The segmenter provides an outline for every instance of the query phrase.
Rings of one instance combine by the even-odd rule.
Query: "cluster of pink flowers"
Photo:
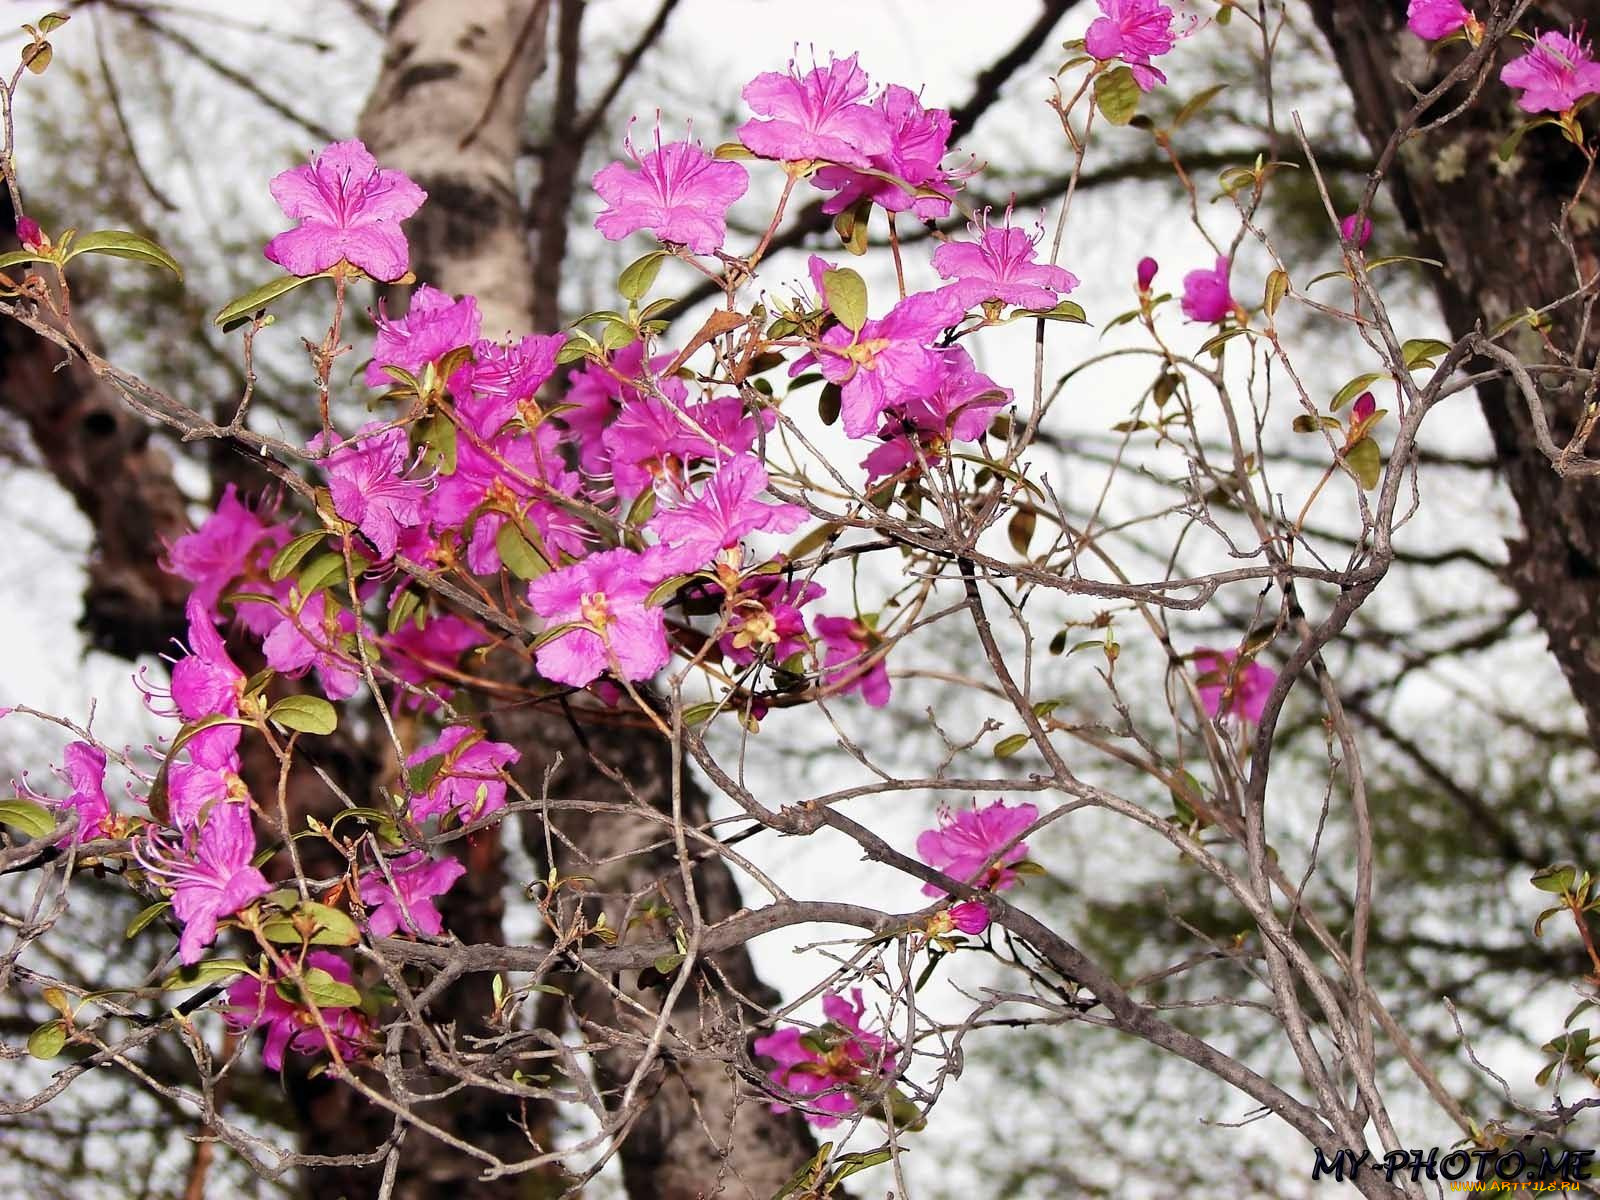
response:
[[[769,1075],[777,1087],[804,1098],[808,1119],[819,1128],[830,1128],[861,1107],[864,1091],[874,1085],[880,1088],[899,1071],[899,1046],[885,1035],[864,1029],[865,1005],[861,989],[852,989],[850,1001],[830,991],[822,997],[826,1024],[804,1032],[796,1028],[784,1028],[753,1042],[754,1053],[769,1059],[775,1064]],[[786,1112],[789,1106],[781,1102],[770,1105],[774,1112]]]
[[[1501,67],[1500,80],[1507,86],[1520,92],[1518,106],[1528,113],[1569,113],[1586,97],[1600,93],[1600,64],[1595,61],[1592,46],[1581,27],[1564,33],[1552,30],[1539,35],[1529,50]],[[1484,36],[1483,23],[1459,0],[1410,0],[1407,12],[1407,27],[1419,37],[1433,42],[1461,31],[1476,46]]]
[[[918,835],[916,851],[926,864],[975,889],[997,892],[1008,889],[1017,882],[1016,864],[1027,859],[1028,846],[1019,840],[1038,819],[1038,808],[1032,804],[1009,805],[1002,799],[985,806],[954,811],[941,806],[936,826]],[[951,925],[965,933],[980,934],[989,926],[989,912],[980,901],[962,901],[947,910]],[[931,882],[922,888],[925,895],[938,898],[947,892]]]

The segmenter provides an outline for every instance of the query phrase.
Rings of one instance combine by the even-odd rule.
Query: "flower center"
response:
[[[603,632],[612,623],[613,619],[605,593],[596,591],[583,593],[580,599],[580,614],[583,620],[598,631]]]

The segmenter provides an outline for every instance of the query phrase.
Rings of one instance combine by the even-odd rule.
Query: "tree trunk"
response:
[[[1583,172],[1582,156],[1550,127],[1532,130],[1509,165],[1497,155],[1506,136],[1529,116],[1514,107],[1503,84],[1493,77],[1463,116],[1405,145],[1396,156],[1385,180],[1421,255],[1438,258],[1446,269],[1429,273],[1449,327],[1457,337],[1569,294],[1600,267],[1592,234],[1575,237],[1576,263],[1554,236],[1563,202],[1571,197]],[[1592,742],[1600,747],[1600,479],[1561,479],[1536,445],[1530,413],[1509,380],[1479,384],[1477,391],[1502,470],[1521,514],[1522,537],[1510,540],[1503,579],[1534,613],[1585,717]],[[1450,46],[1430,63],[1427,45],[1405,28],[1405,0],[1313,0],[1312,9],[1353,95],[1358,123],[1376,151],[1382,148],[1415,99],[1409,85],[1425,90],[1464,50]],[[1522,26],[1532,33],[1583,22],[1600,30],[1600,4],[1593,0],[1537,4]],[[1584,418],[1583,387],[1567,385],[1543,395],[1556,444],[1565,444]],[[1550,342],[1571,352],[1579,365],[1592,365],[1596,338],[1579,347],[1580,307],[1570,303],[1551,314]],[[1525,362],[1554,361],[1541,338],[1525,326],[1511,349]],[[1525,52],[1524,43],[1508,42],[1501,56]],[[1449,112],[1457,98],[1451,95],[1430,116]]]

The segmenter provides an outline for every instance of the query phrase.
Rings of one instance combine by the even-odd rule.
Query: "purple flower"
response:
[[[1229,287],[1230,260],[1219,256],[1213,269],[1191,271],[1184,276],[1181,308],[1185,316],[1200,323],[1216,323],[1224,321],[1237,308]]]
[[[1371,392],[1367,391],[1362,393],[1354,402],[1352,409],[1353,419],[1357,424],[1372,417],[1376,411],[1376,402]]]
[[[174,664],[171,673],[171,695],[178,712],[187,722],[215,715],[235,716],[246,675],[232,661],[214,623],[214,615],[192,594],[187,604],[189,655]]]
[[[978,888],[1000,891],[1013,885],[1017,877],[1012,865],[1027,858],[1027,843],[1010,844],[1026,832],[1038,818],[1038,808],[1030,803],[1012,806],[998,799],[990,805],[957,811],[941,808],[937,826],[920,834],[916,843],[917,853],[926,863],[954,879]],[[945,890],[932,883],[923,886],[924,895],[944,896]]]
[[[264,982],[253,976],[243,976],[229,987],[228,1004],[222,1011],[226,1023],[237,1034],[262,1025],[266,1030],[262,1061],[270,1070],[281,1071],[287,1048],[311,1057],[326,1053],[328,1041],[308,1009],[283,998],[277,987],[281,977]],[[358,1009],[318,1007],[343,1062],[353,1057],[370,1033],[369,1021]],[[352,984],[354,978],[350,965],[329,951],[313,950],[306,957],[306,967],[322,970],[339,983]]]
[[[1011,226],[1009,211],[1006,226],[990,227],[986,210],[981,221],[968,227],[977,240],[970,242],[949,241],[936,248],[931,265],[942,278],[955,281],[940,289],[953,295],[965,309],[994,299],[1023,309],[1049,309],[1056,305],[1060,295],[1072,291],[1080,282],[1069,272],[1054,265],[1035,263],[1036,241],[1023,229]]]
[[[976,440],[989,426],[995,412],[1013,402],[1013,393],[977,370],[969,354],[963,347],[955,346],[937,352],[942,373],[938,383],[929,392],[914,394],[886,415],[881,435],[886,438],[862,463],[872,481],[941,460],[950,442]]]
[[[1136,275],[1138,290],[1142,293],[1148,293],[1159,268],[1158,262],[1153,258],[1148,256],[1141,259],[1137,266]]]
[[[1417,36],[1426,40],[1436,40],[1466,26],[1474,20],[1473,15],[1459,0],[1410,0],[1407,12],[1407,23],[1410,30]]]
[[[353,695],[359,687],[360,675],[356,662],[341,651],[341,643],[355,634],[355,619],[347,609],[329,602],[326,590],[316,592],[296,610],[291,608],[264,639],[262,649],[268,665],[286,675],[296,678],[315,666],[325,695],[330,699],[341,700]]]
[[[41,802],[62,817],[69,810],[77,812],[78,821],[74,831],[56,844],[64,846],[98,838],[117,836],[116,823],[103,787],[107,760],[105,752],[89,743],[76,741],[67,745],[64,752],[64,765],[53,772],[70,788],[70,794],[61,801],[39,793],[25,783],[13,782],[15,794]],[[5,715],[8,710],[0,710],[0,716]]]
[[[1103,15],[1090,24],[1085,37],[1085,47],[1089,55],[1100,61],[1118,59],[1129,66],[1140,89],[1147,92],[1157,83],[1166,83],[1166,76],[1152,65],[1152,60],[1171,51],[1175,42],[1172,10],[1157,0],[1097,0]]]
[[[966,901],[950,906],[948,913],[954,927],[964,933],[978,935],[988,928],[990,921],[988,910],[983,903],[975,901]]]
[[[489,644],[490,639],[480,627],[452,613],[433,615],[420,630],[413,621],[407,620],[398,631],[384,640],[388,668],[398,679],[418,687],[432,683],[432,688],[442,698],[448,699],[454,689],[435,680],[437,675],[454,671],[462,653],[471,648]],[[421,711],[431,711],[438,705],[412,693],[404,692],[398,696],[400,707],[413,707]]]
[[[193,594],[207,609],[215,606],[224,587],[244,573],[251,552],[261,540],[267,528],[255,512],[239,500],[235,484],[228,483],[216,509],[197,530],[180,537],[170,545],[161,567],[193,584]]]
[[[400,171],[380,169],[360,140],[333,143],[312,158],[311,163],[279,174],[270,182],[270,192],[288,217],[301,221],[297,227],[274,237],[264,249],[265,256],[293,275],[314,276],[344,259],[378,281],[393,282],[406,273],[409,260],[407,242],[398,222],[416,212],[427,194]]]
[[[827,1024],[806,1033],[788,1027],[754,1041],[754,1053],[772,1059],[776,1065],[768,1076],[777,1086],[807,1098],[808,1119],[820,1129],[838,1125],[839,1118],[856,1111],[861,1106],[856,1090],[860,1084],[883,1080],[897,1072],[898,1047],[890,1038],[862,1029],[865,1006],[860,988],[853,989],[850,1003],[831,991],[822,997]],[[777,1101],[770,1106],[774,1112],[787,1112],[789,1106]]]
[[[423,794],[411,797],[410,814],[417,822],[452,811],[464,822],[476,820],[505,807],[507,786],[500,769],[521,759],[519,752],[510,745],[485,739],[483,733],[466,725],[453,725],[444,729],[434,743],[419,748],[406,758],[407,767],[420,767],[434,759],[440,760]]]
[[[427,363],[440,359],[458,347],[474,345],[478,339],[481,318],[474,297],[468,296],[453,301],[448,294],[424,284],[414,291],[404,318],[389,319],[382,303],[376,319],[377,329],[372,361],[365,370],[364,380],[369,387],[387,387],[395,382],[382,368],[391,365],[417,375]]]
[[[794,530],[808,518],[807,510],[790,504],[774,504],[756,499],[768,486],[768,474],[758,458],[742,454],[722,465],[697,493],[676,507],[659,511],[648,525],[670,551],[664,559],[673,572],[698,570],[721,551],[738,545],[746,535],[758,531],[785,533]]]
[[[1207,713],[1214,719],[1231,714],[1253,722],[1260,722],[1268,698],[1277,679],[1277,673],[1252,659],[1241,665],[1236,650],[1217,651],[1209,649],[1199,649],[1192,655],[1201,699]]]
[[[789,161],[819,159],[842,165],[870,168],[873,156],[890,153],[892,142],[890,127],[882,112],[859,102],[868,89],[868,78],[857,64],[857,54],[842,60],[830,56],[828,67],[817,66],[802,76],[793,62],[788,73],[764,72],[746,85],[741,94],[754,113],[769,120],[751,119],[737,129],[737,138],[759,157]]]
[[[1554,31],[1543,33],[1528,53],[1506,64],[1499,76],[1508,87],[1523,90],[1517,104],[1526,112],[1566,112],[1585,96],[1600,92],[1600,64],[1594,62],[1590,42],[1575,29],[1566,34]]]
[[[525,336],[515,345],[480,339],[474,346],[473,359],[451,376],[450,385],[458,417],[483,440],[492,439],[515,413],[519,404],[532,399],[554,372],[557,354],[566,341],[566,334]]]
[[[467,868],[455,858],[433,860],[420,850],[387,860],[387,869],[394,882],[392,889],[379,866],[370,866],[361,876],[359,884],[360,900],[369,909],[368,930],[375,937],[392,936],[397,930],[436,937],[442,933],[442,918],[433,901],[447,892]]]
[[[937,220],[949,215],[957,176],[941,167],[952,131],[952,120],[946,109],[925,109],[916,93],[899,85],[890,84],[871,106],[881,113],[890,132],[889,150],[871,156],[871,166],[916,190],[933,190],[937,195],[919,194],[877,175],[869,175],[838,166],[822,167],[812,179],[820,189],[837,191],[823,205],[823,213],[840,214],[864,197],[890,212],[912,211],[919,220]]]
[[[232,802],[245,803],[250,797],[239,774],[240,760],[236,750],[240,739],[240,727],[231,724],[208,727],[191,737],[183,746],[185,760],[168,764],[167,803],[169,823],[180,830],[194,827],[210,806]]]
[[[624,548],[590,555],[531,582],[528,597],[534,610],[552,625],[577,624],[541,646],[536,655],[537,668],[546,679],[579,687],[586,686],[612,667],[612,658],[625,680],[648,679],[671,658],[662,609],[644,604],[655,585],[674,572],[656,555],[641,555]]]
[[[827,380],[841,385],[841,409],[844,432],[855,439],[873,432],[884,410],[937,386],[942,368],[937,354],[925,344],[945,329],[959,322],[966,306],[945,287],[932,292],[914,294],[899,302],[884,318],[867,321],[855,335],[842,325],[834,325],[822,336],[817,363]]]
[[[133,845],[136,859],[158,885],[173,890],[172,912],[183,925],[179,948],[181,961],[187,965],[199,960],[206,946],[214,942],[218,921],[239,911],[271,890],[271,886],[251,862],[257,845],[247,804],[226,803],[213,808],[201,826],[179,840],[153,832]]]
[[[15,227],[19,242],[28,250],[37,252],[48,243],[38,222],[31,217],[23,216],[17,219]]]
[[[625,405],[649,397],[663,399],[682,408],[689,394],[682,378],[660,375],[675,357],[671,353],[655,356],[647,365],[644,361],[644,343],[641,339],[616,352],[608,365],[590,362],[569,374],[569,387],[563,403],[574,406],[556,415],[576,442],[580,469],[590,476],[600,477],[612,469],[611,450],[603,436]]]
[[[726,212],[748,189],[748,173],[738,163],[717,161],[697,144],[686,141],[661,144],[659,127],[656,132],[656,149],[640,157],[629,135],[624,148],[639,170],[631,171],[620,161],[603,168],[593,176],[593,189],[608,206],[596,219],[595,226],[608,240],[617,241],[642,228],[652,232],[663,242],[681,244],[695,254],[710,254],[721,248],[726,238]]]
[[[802,607],[826,594],[822,585],[792,577],[786,572],[752,574],[741,579],[732,601],[728,630],[719,643],[725,656],[737,665],[748,665],[758,654],[770,651],[770,662],[781,663],[806,649],[806,628]]]
[[[866,657],[879,643],[878,635],[862,622],[851,618],[822,616],[815,619],[814,626],[826,649],[824,677],[830,689],[843,696],[859,692],[870,707],[883,707],[890,699],[891,685],[885,661],[881,656],[867,664]]]
[[[426,488],[423,482],[405,477],[412,456],[405,430],[394,426],[384,428],[382,422],[369,422],[351,439],[338,445],[324,464],[335,511],[342,519],[355,523],[385,561],[393,556],[402,529],[424,523],[423,505]],[[324,444],[324,435],[319,435],[312,443],[313,450]]]
[[[1353,243],[1359,248],[1365,248],[1372,236],[1374,227],[1370,219],[1362,216],[1358,213],[1351,213],[1342,219],[1339,226],[1341,239],[1347,243]]]

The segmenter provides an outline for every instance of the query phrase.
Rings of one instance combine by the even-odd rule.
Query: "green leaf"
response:
[[[306,901],[297,905],[291,912],[274,916],[261,924],[262,935],[272,942],[297,945],[303,942],[314,945],[351,946],[360,941],[360,932],[354,920],[341,910],[311,901]]]
[[[65,1046],[67,1039],[67,1033],[64,1022],[60,1019],[55,1019],[41,1025],[32,1032],[27,1040],[27,1049],[29,1054],[36,1059],[47,1061],[56,1058]]]
[[[268,571],[269,579],[275,582],[281,581],[294,571],[305,557],[327,534],[327,529],[317,529],[298,536],[282,547],[274,556],[269,565]]]
[[[1290,282],[1288,275],[1280,269],[1275,269],[1269,273],[1266,282],[1263,306],[1263,310],[1268,318],[1273,318],[1282,300],[1289,290]]]
[[[361,1003],[361,993],[352,985],[338,981],[327,971],[321,968],[312,967],[303,970],[298,981],[287,980],[278,984],[278,993],[292,1003],[299,1002],[311,1004],[320,1009],[337,1009],[358,1008]]]
[[[619,320],[605,323],[601,330],[600,339],[602,347],[608,351],[615,351],[630,345],[639,339],[639,332],[628,324]]]
[[[338,726],[338,715],[332,704],[324,698],[310,695],[291,695],[273,705],[266,715],[268,719],[290,730],[317,735],[331,734]]]
[[[303,277],[290,275],[281,276],[262,285],[228,303],[213,317],[213,322],[227,330],[244,323],[275,300],[286,294],[315,279],[328,277],[327,271],[316,275]]]
[[[1127,66],[1120,66],[1096,78],[1094,89],[1095,102],[1102,113],[1113,125],[1125,126],[1132,120],[1137,110],[1142,93],[1132,72]]]
[[[36,802],[19,797],[11,800],[0,800],[0,823],[12,826],[24,832],[30,839],[45,836],[55,828],[56,822],[53,815],[48,808]]]
[[[830,1184],[837,1184],[850,1176],[892,1160],[892,1150],[888,1147],[882,1147],[876,1150],[868,1152],[857,1152],[843,1155],[833,1161],[836,1168],[830,1175]]]
[[[65,13],[53,11],[39,18],[37,26],[41,34],[47,34],[64,25],[70,20],[70,15]]]
[[[1448,353],[1451,348],[1450,344],[1436,339],[1421,338],[1406,340],[1402,346],[1402,358],[1408,369],[1416,369],[1421,366],[1434,367],[1433,360]]]
[[[444,475],[454,475],[457,466],[458,432],[454,423],[444,413],[438,413],[417,427],[419,442],[427,446],[426,461]]]
[[[712,717],[724,705],[716,701],[708,701],[693,705],[683,710],[681,723],[685,726],[695,726],[703,723]]]
[[[848,268],[834,268],[824,272],[822,277],[824,296],[828,306],[842,325],[853,333],[859,332],[867,320],[868,296],[865,280],[856,272]]]
[[[1016,733],[1003,738],[994,746],[993,753],[996,758],[1001,759],[1007,758],[1015,755],[1029,744],[1030,736],[1025,733]]]
[[[498,532],[495,540],[496,548],[505,567],[519,578],[526,580],[535,579],[549,572],[551,565],[527,539],[513,523],[507,521]]]
[[[739,142],[727,142],[718,145],[712,152],[712,157],[721,160],[755,159],[755,154]]]
[[[665,251],[655,250],[636,260],[623,270],[618,281],[619,293],[623,299],[633,302],[641,301],[654,284],[664,260],[669,257]]]
[[[864,196],[853,205],[837,214],[834,219],[833,227],[844,249],[853,256],[862,256],[867,252],[872,206],[871,197]]]
[[[1389,377],[1386,372],[1369,372],[1358,376],[1348,382],[1335,393],[1330,405],[1330,410],[1336,412],[1370,388],[1372,384]]]
[[[1215,85],[1202,91],[1183,104],[1171,122],[1170,129],[1174,131],[1178,129],[1199,112],[1222,91],[1229,87],[1225,83]]]
[[[197,988],[229,978],[249,970],[248,964],[238,959],[214,959],[182,967],[166,976],[161,985],[161,989],[167,991]]]
[[[818,405],[819,417],[825,426],[831,426],[839,420],[842,404],[842,390],[839,384],[830,381],[826,383],[819,394]]]
[[[1052,308],[1041,310],[1020,310],[1030,317],[1076,324],[1088,324],[1085,310],[1079,305],[1071,301],[1063,300]]]
[[[1562,894],[1571,891],[1576,881],[1577,869],[1573,864],[1557,864],[1542,869],[1533,875],[1530,881],[1536,889],[1553,894]]]
[[[1368,437],[1364,437],[1344,452],[1344,461],[1356,476],[1364,489],[1370,490],[1376,486],[1381,476],[1382,468],[1381,454],[1375,441]]]
[[[172,907],[170,900],[163,900],[150,905],[140,911],[129,923],[125,932],[125,939],[133,938],[164,912]]]
[[[671,953],[657,958],[652,965],[657,972],[664,976],[672,976],[685,959],[685,955],[681,953]]]
[[[81,235],[74,239],[63,256],[63,264],[84,253],[97,253],[163,267],[171,271],[181,280],[183,276],[182,269],[173,257],[153,241],[131,231],[119,230],[103,230]]]
[[[47,257],[29,250],[21,249],[0,254],[0,271],[26,262],[41,261],[48,261]]]
[[[1551,116],[1544,116],[1520,124],[1503,140],[1498,150],[1498,156],[1502,162],[1508,161],[1513,157],[1526,134],[1538,126],[1561,123],[1558,118]]]
[[[52,59],[54,53],[49,42],[35,39],[21,48],[21,60],[28,69],[35,74],[39,74],[46,70]]]
[[[408,587],[400,590],[392,599],[386,621],[386,631],[391,635],[397,633],[410,619],[421,611],[422,601],[421,595],[416,591]]]
[[[309,596],[322,589],[345,581],[345,557],[337,551],[330,551],[317,557],[299,575],[296,586],[301,596]],[[366,562],[358,556],[352,555],[353,572],[358,576],[365,570]]]

